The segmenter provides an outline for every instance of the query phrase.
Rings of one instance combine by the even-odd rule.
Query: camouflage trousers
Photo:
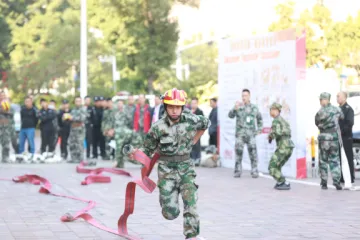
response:
[[[83,127],[75,127],[70,129],[69,141],[70,155],[72,161],[76,162],[80,162],[83,160],[84,156],[84,146],[85,132],[85,128]]]
[[[293,151],[293,147],[278,147],[275,151],[275,153],[273,154],[269,163],[269,168],[268,166],[269,173],[278,183],[282,183],[285,182],[285,177],[282,175],[281,170],[283,166],[284,166],[291,156]]]
[[[133,131],[127,128],[122,128],[120,129],[116,129],[115,136],[116,147],[115,152],[115,159],[117,162],[117,166],[115,167],[122,168],[123,168],[125,160],[131,161],[127,157],[123,152],[123,149],[125,145],[129,144],[136,148],[137,148],[138,145],[141,145],[141,139],[140,135]],[[139,162],[136,161],[132,161],[131,162],[138,164],[137,163]]]
[[[178,217],[180,213],[179,206],[179,193],[182,196],[184,208],[183,215],[183,231],[186,238],[196,237],[200,231],[200,223],[196,205],[198,197],[197,192],[198,187],[195,183],[196,174],[193,162],[190,160],[180,163],[176,163],[162,162],[160,157],[158,168],[158,177],[159,199],[162,210],[162,214],[165,219],[172,220]]]
[[[106,158],[109,159],[110,159],[112,151],[112,149],[109,145],[109,144],[112,139],[112,137],[105,136],[105,146]]]
[[[340,149],[338,141],[319,141],[319,167],[321,179],[321,183],[327,183],[328,177],[328,165],[329,165],[331,173],[333,180],[333,184],[340,184],[341,173],[340,162]]]
[[[251,173],[257,173],[258,171],[258,162],[257,153],[256,140],[255,135],[241,135],[236,138],[235,147],[236,159],[234,173],[238,172],[242,173],[242,162],[244,145],[246,144],[247,146],[248,151],[251,163]]]
[[[9,160],[10,148],[11,138],[12,130],[11,126],[7,125],[0,125],[0,143],[2,150],[2,159],[1,157],[2,162],[6,162]]]

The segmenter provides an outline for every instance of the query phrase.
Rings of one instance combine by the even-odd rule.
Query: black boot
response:
[[[280,190],[290,190],[290,183],[282,182],[283,183],[279,183],[275,185],[275,189]]]
[[[335,186],[336,190],[342,190],[342,186],[338,183],[334,184],[336,183],[332,184]]]

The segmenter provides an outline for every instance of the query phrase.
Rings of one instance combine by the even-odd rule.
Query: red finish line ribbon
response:
[[[80,218],[92,225],[100,229],[125,238],[129,240],[139,240],[140,238],[128,235],[127,219],[134,212],[135,196],[136,185],[139,185],[146,193],[152,193],[156,187],[156,184],[148,177],[150,174],[159,156],[156,152],[152,159],[148,158],[144,153],[139,150],[134,152],[134,159],[145,165],[141,170],[141,178],[135,178],[127,184],[124,213],[120,217],[118,221],[118,229],[114,230],[103,225],[96,221],[88,212],[97,205],[95,201],[87,200],[76,197],[59,194],[57,194],[51,191],[52,184],[47,179],[37,175],[28,174],[14,178],[11,180],[16,183],[21,183],[28,182],[34,185],[41,185],[39,192],[45,194],[71,199],[83,202],[88,204],[86,207],[72,215],[68,213],[61,217],[61,221],[66,222],[71,222]],[[123,170],[114,168],[106,168],[88,169],[84,168],[85,163],[81,163],[75,170],[79,173],[86,173],[91,174],[82,181],[82,185],[87,185],[93,183],[108,183],[112,180],[107,176],[101,175],[102,172],[106,172],[133,177],[131,174]],[[0,179],[1,180],[10,180],[8,179]]]

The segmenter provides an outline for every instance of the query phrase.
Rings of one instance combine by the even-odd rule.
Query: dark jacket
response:
[[[38,122],[37,112],[35,108],[33,107],[29,109],[24,106],[21,109],[20,113],[21,115],[21,127],[22,129],[29,128],[36,128],[36,126]]]
[[[103,108],[99,107],[94,107],[91,113],[91,122],[94,128],[101,128],[101,126],[103,115]]]
[[[340,119],[339,122],[339,124],[342,136],[345,137],[352,137],[352,128],[354,124],[354,112],[350,105],[349,106],[346,102],[344,105],[340,107],[344,115],[344,119]]]
[[[60,129],[60,132],[70,132],[71,122],[70,120],[64,120],[62,119],[64,114],[65,113],[69,113],[71,112],[70,108],[69,111],[60,110],[57,116],[58,120],[58,125]]]
[[[160,106],[158,119],[161,119],[165,112],[164,106],[162,103]],[[150,111],[151,121],[151,126],[152,124],[152,119],[155,111],[155,107],[153,107],[153,109],[152,107]]]
[[[51,109],[46,109],[48,110],[42,109],[38,112],[38,117],[41,122],[40,124],[40,128],[43,132],[43,130],[48,131],[48,130],[53,131],[51,130],[56,130],[54,123],[53,123],[57,116],[57,114],[55,110]]]
[[[209,118],[209,119],[211,122],[211,124],[208,130],[209,134],[211,135],[217,133],[218,120],[217,119],[217,107],[215,107],[215,109],[214,107],[210,113]]]
[[[87,113],[87,117],[85,123],[87,127],[92,126],[92,112],[94,111],[94,107],[92,106],[88,106],[86,109]]]

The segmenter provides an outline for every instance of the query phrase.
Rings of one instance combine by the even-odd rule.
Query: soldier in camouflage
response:
[[[162,208],[162,214],[166,219],[171,220],[177,218],[180,213],[179,206],[179,194],[181,194],[184,205],[184,210],[183,214],[184,220],[184,234],[187,239],[199,239],[200,223],[196,205],[197,201],[197,186],[195,182],[196,175],[194,163],[190,158],[190,153],[194,144],[196,143],[205,130],[209,125],[209,120],[203,116],[185,113],[183,111],[186,100],[186,93],[181,90],[173,89],[166,92],[163,100],[165,109],[167,116],[155,122],[146,136],[143,145],[140,149],[150,158],[154,152],[158,151],[160,155],[158,169],[158,183],[160,198],[160,204]]]
[[[86,109],[82,107],[82,100],[80,97],[76,97],[75,100],[75,108],[71,110],[70,116],[71,115],[70,121],[71,119],[71,128],[69,137],[70,153],[71,158],[70,163],[78,163],[82,161],[84,156],[84,150],[85,128],[85,122],[87,117],[87,113]]]
[[[4,103],[5,104],[1,104],[0,109],[0,144],[2,148],[2,156],[1,161],[4,163],[8,163],[9,161],[10,147],[11,140],[11,136],[13,129],[13,113],[10,107],[10,103],[6,100],[5,94],[4,92],[0,92],[0,103]]]
[[[111,141],[113,137],[111,136],[109,136],[108,132],[112,127],[113,123],[115,119],[114,117],[115,113],[113,107],[113,103],[111,98],[108,98],[106,102],[106,109],[104,110],[103,117],[101,124],[101,129],[105,138],[105,145],[106,155],[106,159],[110,159],[111,152],[112,150],[110,146],[109,147],[109,142]]]
[[[258,163],[256,143],[256,135],[261,134],[262,129],[263,125],[262,117],[257,106],[250,103],[250,92],[247,88],[242,91],[242,96],[243,104],[237,101],[234,108],[230,110],[229,115],[228,113],[229,118],[236,118],[236,141],[235,145],[236,159],[234,173],[234,177],[237,178],[241,177],[242,169],[242,161],[244,145],[247,144],[249,156],[251,161],[251,174],[253,178],[258,178]]]
[[[115,113],[112,128],[108,131],[108,135],[114,137],[116,145],[115,154],[115,159],[117,163],[116,166],[118,168],[124,168],[124,163],[127,156],[124,155],[123,150],[124,146],[128,144],[135,146],[140,145],[142,140],[139,134],[138,134],[129,128],[129,122],[133,119],[129,118],[128,109],[124,105],[123,101],[119,100],[117,104],[117,109]]]
[[[340,153],[339,141],[339,137],[337,133],[338,120],[345,118],[340,108],[331,105],[330,100],[331,94],[324,92],[320,94],[320,99],[321,109],[317,113],[315,117],[315,123],[318,128],[320,132],[318,137],[319,147],[319,164],[321,179],[321,189],[327,189],[328,171],[328,165],[329,165],[331,173],[333,180],[333,184],[337,190],[342,190],[340,183],[341,174],[340,159],[339,155]]]
[[[291,129],[289,123],[285,119],[280,116],[282,106],[277,103],[273,103],[270,108],[270,114],[274,119],[271,127],[271,131],[268,137],[270,144],[275,138],[277,147],[269,163],[269,168],[268,166],[269,173],[277,182],[274,188],[278,190],[290,190],[290,184],[286,182],[285,177],[281,174],[281,169],[289,159],[292,154],[294,146],[295,146],[291,139]]]

